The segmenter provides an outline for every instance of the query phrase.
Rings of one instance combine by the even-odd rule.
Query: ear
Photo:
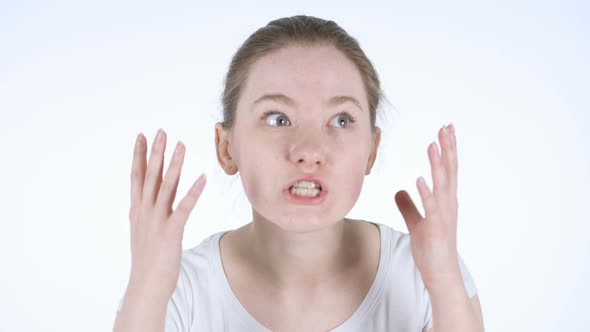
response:
[[[237,173],[238,169],[231,155],[229,147],[230,143],[229,139],[230,135],[229,131],[223,128],[219,121],[215,126],[215,145],[218,162],[227,175],[233,175]]]
[[[376,159],[377,153],[381,138],[381,131],[379,127],[375,127],[375,131],[373,134],[373,144],[371,152],[368,160],[366,172],[366,175],[369,175]]]

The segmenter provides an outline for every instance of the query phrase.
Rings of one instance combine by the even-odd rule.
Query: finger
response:
[[[161,129],[159,129],[153,144],[147,168],[143,191],[143,199],[142,204],[148,204],[152,207],[155,203],[156,198],[162,179],[162,171],[164,154],[166,143],[166,133]]]
[[[156,213],[169,217],[172,212],[172,205],[174,201],[179,181],[179,179],[183,162],[185,148],[180,140],[177,144],[173,154],[171,158],[170,163],[164,179],[160,187],[156,200]]]
[[[141,206],[142,195],[144,183],[146,167],[146,156],[147,144],[144,136],[141,132],[137,137],[134,149],[132,165],[131,178],[130,216],[129,214],[130,221],[134,221],[137,209]]]
[[[437,204],[436,203],[436,199],[431,190],[430,190],[423,177],[419,177],[417,181],[417,186],[425,212],[425,219],[429,219],[432,215],[436,213]]]
[[[433,191],[436,196],[439,196],[439,194],[444,194],[448,191],[446,190],[447,184],[447,177],[446,172],[442,163],[441,158],[440,151],[436,142],[432,142],[428,148],[428,154],[431,166],[431,173],[433,181]]]
[[[442,167],[446,176],[446,188],[448,193],[453,197],[456,195],[457,181],[457,154],[456,143],[454,135],[454,127],[451,125],[443,127],[439,132],[439,139],[441,143],[441,151],[442,149],[441,161]]]
[[[396,193],[395,198],[396,203],[400,212],[406,223],[409,232],[412,233],[416,225],[421,219],[423,219],[419,211],[406,191],[403,190]]]
[[[171,223],[176,224],[183,230],[189,216],[202,192],[204,187],[206,183],[206,177],[203,173],[196,181],[190,189],[186,196],[182,199],[174,212],[170,218]]]

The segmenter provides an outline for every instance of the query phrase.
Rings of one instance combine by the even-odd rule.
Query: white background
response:
[[[181,139],[188,148],[178,191],[181,198],[200,173],[207,173],[208,183],[187,224],[183,243],[185,250],[215,232],[236,228],[251,221],[250,211],[238,177],[227,177],[218,166],[214,150],[214,123],[220,120],[222,82],[233,53],[250,34],[276,17],[306,14],[334,20],[358,40],[378,71],[388,100],[378,123],[385,134],[374,171],[366,180],[361,197],[349,216],[384,223],[408,232],[393,197],[401,188],[407,190],[422,209],[415,183],[420,174],[432,183],[426,150],[443,124],[455,123],[459,153],[459,250],[479,289],[487,331],[587,331],[590,321],[587,311],[590,292],[588,193],[590,169],[590,87],[589,4],[585,1],[420,1],[358,2],[350,8],[340,2],[298,1],[283,5],[274,1],[237,4],[216,0],[213,5],[192,1],[161,2],[81,1],[0,1],[0,184],[0,331],[110,331],[118,302],[125,290],[130,266],[128,218],[131,162],[134,139],[142,131],[151,143],[158,127],[169,133],[165,165],[175,143]]]

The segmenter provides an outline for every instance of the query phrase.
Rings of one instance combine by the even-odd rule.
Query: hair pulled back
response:
[[[234,123],[237,104],[243,85],[246,80],[250,65],[263,56],[288,45],[294,43],[307,45],[322,44],[332,45],[341,52],[357,66],[363,79],[369,105],[371,129],[375,130],[376,113],[382,94],[378,75],[372,64],[360,47],[356,39],[352,37],[334,21],[303,15],[275,19],[249,36],[233,56],[224,83],[224,89],[222,97],[223,111],[223,118],[222,125],[224,129],[232,129]]]

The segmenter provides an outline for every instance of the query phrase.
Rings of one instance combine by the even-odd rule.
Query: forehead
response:
[[[341,52],[332,46],[326,45],[289,45],[257,59],[250,67],[240,98],[240,103],[251,104],[258,98],[265,94],[285,94],[299,103],[326,101],[335,96],[350,96],[360,101],[364,109],[368,109],[368,104],[362,77],[356,65]]]

